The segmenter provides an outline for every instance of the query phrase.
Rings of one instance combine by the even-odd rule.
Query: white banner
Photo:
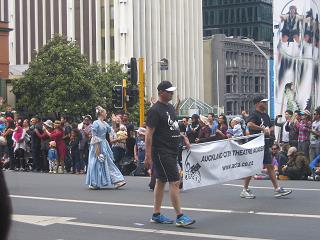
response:
[[[251,140],[246,143],[241,145],[236,141],[231,139],[201,144],[193,144],[189,150],[184,150],[182,154],[184,175],[183,176],[183,188],[184,190],[221,183],[253,175],[260,172],[263,166],[264,146],[264,134],[258,134]]]

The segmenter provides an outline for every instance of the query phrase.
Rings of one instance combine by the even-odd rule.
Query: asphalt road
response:
[[[58,175],[35,173],[7,172],[5,174],[12,200],[14,212],[14,219],[9,240],[96,240],[105,239],[109,240],[149,239],[233,239],[237,240],[252,239],[277,239],[281,240],[290,239],[317,239],[319,235],[320,213],[319,201],[320,197],[320,182],[294,181],[280,181],[282,187],[289,187],[294,189],[293,194],[281,199],[274,198],[270,180],[252,181],[251,188],[258,198],[248,200],[239,198],[242,181],[233,181],[223,185],[217,185],[181,192],[182,200],[185,213],[197,220],[196,224],[189,228],[178,228],[174,225],[161,225],[148,222],[152,213],[152,193],[147,189],[148,178],[132,177],[126,177],[127,185],[121,190],[89,190],[84,183],[85,175]],[[174,218],[174,212],[170,207],[168,192],[165,193],[163,213]]]

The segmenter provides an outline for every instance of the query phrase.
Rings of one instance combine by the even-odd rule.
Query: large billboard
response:
[[[274,43],[274,76],[275,114],[282,114],[288,109],[293,111],[297,110],[312,109],[320,104],[320,96],[319,92],[320,88],[319,68],[320,64],[319,43],[319,26],[320,0],[273,0],[273,7]]]

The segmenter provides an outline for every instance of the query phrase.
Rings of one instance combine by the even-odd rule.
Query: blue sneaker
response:
[[[176,219],[176,226],[181,227],[189,226],[190,225],[195,223],[196,221],[192,219],[186,215],[182,215],[181,217]]]
[[[161,214],[156,216],[152,216],[151,220],[150,218],[150,222],[164,224],[173,224],[174,222],[174,220],[172,220]]]

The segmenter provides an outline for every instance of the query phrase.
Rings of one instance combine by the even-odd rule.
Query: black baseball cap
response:
[[[171,82],[167,81],[163,81],[161,82],[160,82],[157,88],[158,91],[165,91],[172,92],[176,90],[176,87],[173,87]]]
[[[262,96],[257,96],[253,98],[253,103],[256,104],[260,102],[267,102],[270,100]]]

